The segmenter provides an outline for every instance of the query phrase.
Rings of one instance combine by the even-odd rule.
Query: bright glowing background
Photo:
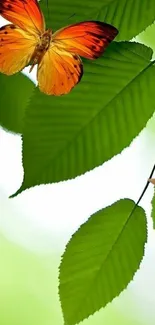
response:
[[[154,163],[155,152],[153,127],[155,126],[155,119],[152,119],[148,124],[147,128],[141,132],[140,136],[134,140],[130,147],[126,149],[122,153],[103,165],[84,175],[73,180],[56,184],[36,187],[26,191],[14,199],[8,199],[8,196],[16,191],[19,187],[22,181],[23,173],[21,161],[21,141],[20,136],[12,134],[0,129],[0,227],[0,231],[4,238],[14,247],[14,243],[23,248],[23,257],[26,251],[28,255],[34,254],[43,266],[51,263],[56,259],[51,268],[52,272],[57,272],[60,256],[63,251],[67,242],[72,234],[91,214],[121,198],[125,197],[137,200],[141,193]],[[111,308],[115,308],[123,315],[127,315],[131,320],[130,324],[135,324],[154,325],[155,321],[155,313],[154,309],[155,303],[155,235],[152,229],[152,223],[149,217],[149,239],[146,249],[146,253],[140,270],[126,291],[110,305],[100,312],[109,320],[108,324],[112,325],[114,320],[111,320]],[[150,203],[153,193],[153,187],[150,186],[141,203],[150,218],[151,205]],[[2,268],[1,286],[5,284],[3,293],[5,290],[9,280],[5,280],[5,269]],[[94,317],[84,322],[93,324],[97,322],[98,313]],[[56,290],[55,290],[54,301],[59,299]],[[13,290],[13,283],[11,282],[10,290]],[[11,269],[16,262],[12,261]],[[60,313],[59,307],[55,314]],[[126,317],[124,325],[128,324]],[[1,245],[2,253],[3,256],[3,245]],[[30,276],[32,271],[30,265]],[[3,294],[1,294],[0,298],[3,298]],[[20,300],[20,291],[18,297]],[[38,272],[37,267],[35,272]]]

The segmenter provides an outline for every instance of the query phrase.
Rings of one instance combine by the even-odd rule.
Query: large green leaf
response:
[[[143,209],[138,206],[132,215],[129,215],[135,204],[132,200],[125,199],[117,202],[111,206],[104,209],[91,216],[86,223],[82,225],[76,233],[72,237],[66,248],[60,267],[60,286],[59,290],[61,303],[65,322],[66,325],[73,325],[86,318],[103,307],[121,292],[128,284],[132,279],[139,266],[144,254],[144,248],[147,238],[146,216]]]
[[[112,24],[119,29],[118,40],[128,40],[135,36],[141,32],[155,20],[155,0],[94,0],[83,0],[85,1],[78,0],[74,0],[72,3],[71,0],[48,0],[49,14],[47,7],[47,1],[41,1],[42,7],[46,16],[47,20],[48,26],[54,30],[69,24],[77,21],[84,20],[92,19],[99,20]]]
[[[121,42],[123,43],[113,43],[108,49],[103,57],[93,62],[85,62],[85,74],[80,84],[68,95],[59,97],[55,97],[47,96],[41,93],[36,89],[33,96],[26,114],[25,129],[23,139],[23,162],[25,174],[23,184],[18,193],[27,188],[44,183],[51,183],[72,178],[98,166],[118,153],[132,141],[145,126],[148,120],[153,114],[155,105],[154,96],[154,90],[155,68],[151,65],[150,60],[152,53],[151,49],[136,43]]]
[[[26,107],[32,94],[34,88],[34,84],[27,77],[20,73],[13,76],[8,76],[1,74],[0,75],[0,90],[1,88],[0,95],[0,124],[5,128],[16,133],[22,133],[23,127],[23,121]]]

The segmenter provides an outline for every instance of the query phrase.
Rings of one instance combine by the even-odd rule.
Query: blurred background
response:
[[[136,201],[139,197],[145,185],[155,161],[155,115],[149,122],[146,127],[127,149],[103,165],[84,175],[73,180],[56,184],[36,187],[26,191],[13,199],[7,198],[20,187],[23,176],[21,153],[22,149],[20,136],[0,128],[0,263],[0,325],[47,325],[51,324],[62,325],[63,321],[58,294],[58,268],[61,256],[69,239],[82,223],[88,219],[91,214],[121,198],[130,198]],[[151,201],[153,194],[153,186],[150,185],[141,203],[147,214],[149,239],[145,251],[145,255],[139,271],[135,275],[134,279],[123,293],[104,309],[84,321],[83,324],[130,325],[155,325],[155,233],[152,228],[151,211]],[[155,49],[155,25],[153,25],[135,39]],[[30,76],[35,81],[35,75]]]

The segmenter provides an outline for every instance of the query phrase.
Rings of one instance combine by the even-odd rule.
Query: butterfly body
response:
[[[116,28],[108,24],[97,21],[86,21],[67,26],[53,33],[51,29],[46,30],[45,25],[44,17],[37,0],[0,0],[0,15],[12,23],[0,28],[0,72],[9,75],[19,72],[27,65],[31,65],[30,72],[36,64],[38,65],[37,74],[38,85],[41,91],[49,95],[61,95],[69,93],[74,86],[80,81],[83,73],[83,65],[80,56],[90,59],[95,59],[101,56],[106,48],[119,32]]]
[[[38,40],[38,43],[35,48],[34,52],[30,61],[31,64],[30,73],[35,65],[40,63],[44,55],[49,48],[51,43],[52,37],[52,30],[48,29],[42,34],[40,34],[40,36]]]

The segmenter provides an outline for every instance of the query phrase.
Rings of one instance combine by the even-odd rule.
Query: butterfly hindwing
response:
[[[22,70],[27,64],[29,64],[32,54],[35,48],[36,42],[36,41],[35,37],[15,26],[11,24],[10,24],[0,28],[0,72],[9,75],[11,75],[17,72]]]
[[[37,80],[38,78],[38,84],[41,91],[49,95],[60,95],[69,93],[74,86],[79,82],[81,78],[83,73],[83,69],[82,62],[79,56],[75,54],[70,53],[57,47],[52,45],[46,53],[43,58],[38,67]]]
[[[114,39],[118,33],[118,30],[114,27],[108,24],[102,22],[94,21],[86,21],[82,22],[68,26],[59,30],[53,34],[53,42],[63,48],[64,48],[70,52],[75,53],[86,58],[91,59],[95,59],[99,57],[110,43]]]
[[[7,20],[15,25],[16,25],[22,29],[34,34],[42,32],[44,32],[45,28],[44,18],[42,13],[39,7],[38,2],[37,0],[0,0],[0,15]]]

